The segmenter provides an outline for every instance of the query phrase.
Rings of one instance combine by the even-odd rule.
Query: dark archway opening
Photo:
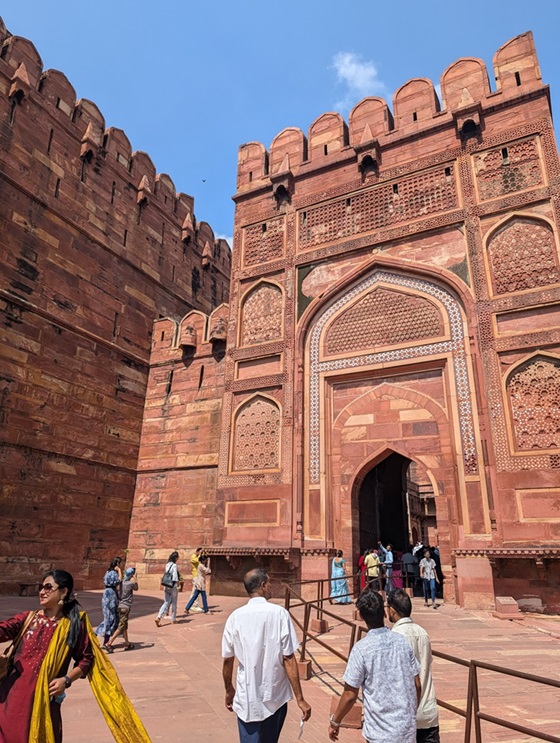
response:
[[[379,539],[384,544],[391,543],[396,551],[403,552],[407,550],[412,538],[408,509],[407,486],[407,474],[412,460],[393,452],[388,457],[372,468],[363,480],[359,493],[359,510],[360,552],[376,546]]]

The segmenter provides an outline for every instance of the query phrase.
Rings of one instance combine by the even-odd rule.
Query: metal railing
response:
[[[357,620],[348,620],[328,609],[324,608],[323,604],[331,596],[325,596],[324,586],[339,579],[327,579],[303,581],[285,585],[285,607],[289,612],[292,619],[302,632],[302,641],[300,653],[300,661],[305,662],[308,642],[315,642],[341,660],[347,662],[353,646],[369,630]],[[465,719],[464,743],[471,743],[473,727],[475,743],[483,743],[481,721],[486,722],[551,743],[560,743],[560,737],[483,712],[480,707],[479,678],[478,669],[521,679],[560,689],[560,681],[476,660],[468,660],[432,649],[432,656],[468,668],[468,680],[465,710],[442,699],[437,700],[439,706]],[[344,653],[310,630],[311,616],[314,612],[318,620],[325,617],[334,619],[337,623],[348,626],[350,630],[348,652]],[[307,591],[316,585],[315,599],[305,599],[297,589],[301,586],[305,586]],[[304,608],[303,623],[294,613],[294,609]],[[354,593],[350,588],[350,593],[343,595],[352,597]],[[360,576],[348,576],[348,580]]]

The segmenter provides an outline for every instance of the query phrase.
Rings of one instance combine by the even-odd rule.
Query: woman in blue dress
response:
[[[343,558],[343,552],[338,550],[335,559],[333,557],[331,575],[331,588],[330,597],[331,603],[348,604],[352,602],[348,582],[346,578],[345,565],[346,562]]]
[[[102,595],[102,604],[103,620],[96,630],[96,635],[103,638],[104,647],[117,627],[118,619],[119,590],[121,582],[121,578],[117,570],[118,566],[117,559],[112,561],[103,579],[104,583],[105,589]]]

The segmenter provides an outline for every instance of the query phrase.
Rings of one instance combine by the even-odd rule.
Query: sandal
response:
[[[135,645],[133,643],[129,643],[124,647],[124,651],[134,650],[135,649]]]
[[[114,649],[109,645],[104,645],[103,648],[108,654],[112,654],[114,651]]]

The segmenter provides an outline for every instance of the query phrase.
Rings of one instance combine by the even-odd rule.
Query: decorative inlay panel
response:
[[[282,292],[279,287],[272,284],[265,283],[259,285],[249,292],[245,299],[242,310],[241,331],[240,345],[244,346],[268,342],[282,337],[282,319],[283,309]]]
[[[513,430],[517,450],[549,449],[560,448],[560,360],[538,356],[532,359],[511,374],[507,387],[513,419]]]
[[[546,222],[528,218],[515,218],[508,222],[491,237],[488,247],[488,252],[493,275],[495,290],[498,294],[523,290],[553,284],[560,282],[560,269],[558,263],[558,254],[553,231]]]
[[[298,245],[300,250],[307,250],[323,244],[362,233],[369,232],[397,223],[421,218],[431,214],[456,208],[458,204],[453,167],[437,168],[429,171],[416,174],[393,183],[385,183],[344,198],[301,211],[298,215]]]
[[[280,468],[280,411],[278,406],[271,400],[260,395],[251,399],[241,407],[236,416],[234,431],[234,437],[233,470],[238,471],[272,469]]]
[[[530,139],[482,153],[476,155],[474,159],[480,199],[485,200],[495,198],[515,191],[527,189],[542,184],[543,180],[537,143],[535,139]]]
[[[246,227],[243,231],[243,262],[244,266],[252,266],[268,262],[282,258],[284,253],[284,236],[285,232],[284,221],[284,217],[266,220],[268,221]]]
[[[435,305],[425,298],[397,292],[381,287],[375,287],[371,292],[336,319],[328,330],[326,345],[326,352],[330,355],[366,350],[381,346],[389,346],[422,339],[440,337],[444,332],[443,318]]]
[[[439,353],[452,353],[463,455],[464,470],[468,474],[476,474],[478,470],[470,387],[467,365],[462,317],[458,300],[441,287],[429,281],[380,270],[366,277],[326,309],[317,319],[311,331],[309,343],[310,367],[309,394],[309,466],[311,484],[318,483],[320,478],[320,441],[321,433],[320,412],[321,374],[328,371],[352,369],[406,359],[416,359]],[[348,357],[329,361],[320,361],[321,336],[331,317],[365,291],[379,282],[419,291],[432,297],[442,304],[447,315],[450,329],[450,339],[438,342],[419,344],[404,348]]]

